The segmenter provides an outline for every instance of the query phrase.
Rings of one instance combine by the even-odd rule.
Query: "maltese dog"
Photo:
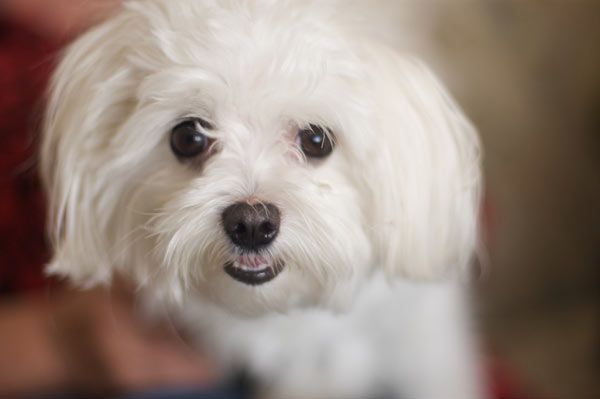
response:
[[[115,274],[126,275],[138,285],[145,303],[162,304],[212,350],[226,372],[244,369],[258,381],[260,398],[343,398],[467,399],[484,397],[462,277],[477,245],[477,217],[481,184],[479,143],[475,130],[425,63],[382,40],[348,1],[245,0],[139,0],[127,2],[116,16],[85,34],[68,48],[52,82],[42,144],[42,171],[50,202],[50,228],[55,252],[47,270],[84,286],[108,283]]]

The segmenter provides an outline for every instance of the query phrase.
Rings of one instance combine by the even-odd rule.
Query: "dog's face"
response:
[[[477,142],[472,129],[425,67],[362,37],[336,19],[332,5],[233,1],[209,2],[151,0],[130,3],[120,15],[82,37],[68,51],[56,75],[47,118],[43,150],[43,172],[50,195],[56,251],[50,270],[84,283],[106,282],[117,268],[164,296],[176,299],[200,295],[239,313],[251,313],[317,304],[339,306],[347,303],[366,276],[378,268],[424,277],[438,276],[452,266],[464,266],[473,249],[479,178]]]

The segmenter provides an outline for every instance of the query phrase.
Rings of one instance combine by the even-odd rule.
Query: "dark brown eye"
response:
[[[204,129],[210,128],[210,124],[200,119],[191,119],[183,122],[173,128],[171,134],[170,142],[172,150],[178,158],[190,158],[198,156],[208,150],[211,140],[201,131]]]
[[[308,128],[301,129],[298,134],[299,145],[306,156],[310,158],[324,158],[332,153],[334,145],[332,132],[328,129],[323,127],[311,124]]]

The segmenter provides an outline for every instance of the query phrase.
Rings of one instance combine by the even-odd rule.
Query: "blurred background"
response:
[[[486,152],[485,167],[493,220],[490,244],[491,268],[481,287],[479,300],[482,324],[487,337],[497,352],[530,390],[545,398],[600,398],[600,1],[508,1],[463,2],[447,11],[440,19],[438,36],[451,73],[456,77],[455,93],[480,131]]]
[[[491,262],[489,273],[482,281],[479,298],[481,322],[490,343],[530,392],[537,392],[541,398],[600,398],[600,1],[546,1],[504,0],[445,2],[437,29],[441,59],[446,60],[445,69],[456,95],[480,131],[486,154],[484,163],[491,220],[489,245]]]
[[[434,3],[433,33],[424,56],[430,60],[479,129],[485,149],[486,199],[483,214],[489,259],[477,284],[477,312],[487,353],[490,384],[497,399],[600,399],[600,2],[593,0],[469,0],[438,1]],[[219,387],[218,371],[207,356],[187,345],[182,335],[169,326],[149,325],[135,316],[135,303],[126,289],[85,293],[69,291],[61,283],[44,277],[40,269],[48,256],[43,230],[44,208],[41,188],[36,173],[36,135],[45,84],[63,45],[82,30],[111,13],[119,0],[0,0],[0,254],[0,397],[19,397],[58,392],[113,397],[129,392],[151,392],[183,387],[197,397],[237,397],[238,392]]]

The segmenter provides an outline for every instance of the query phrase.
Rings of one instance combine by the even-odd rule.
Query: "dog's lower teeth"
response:
[[[237,262],[235,262],[234,265],[237,268],[245,270],[251,270],[256,271],[265,269],[269,267],[269,265],[265,264],[266,265],[261,265],[257,267],[250,266],[248,265],[244,265]]]
[[[233,262],[234,267],[244,270],[254,271],[258,271],[266,269],[270,267],[271,263],[267,261],[264,257],[260,256],[242,256]]]

